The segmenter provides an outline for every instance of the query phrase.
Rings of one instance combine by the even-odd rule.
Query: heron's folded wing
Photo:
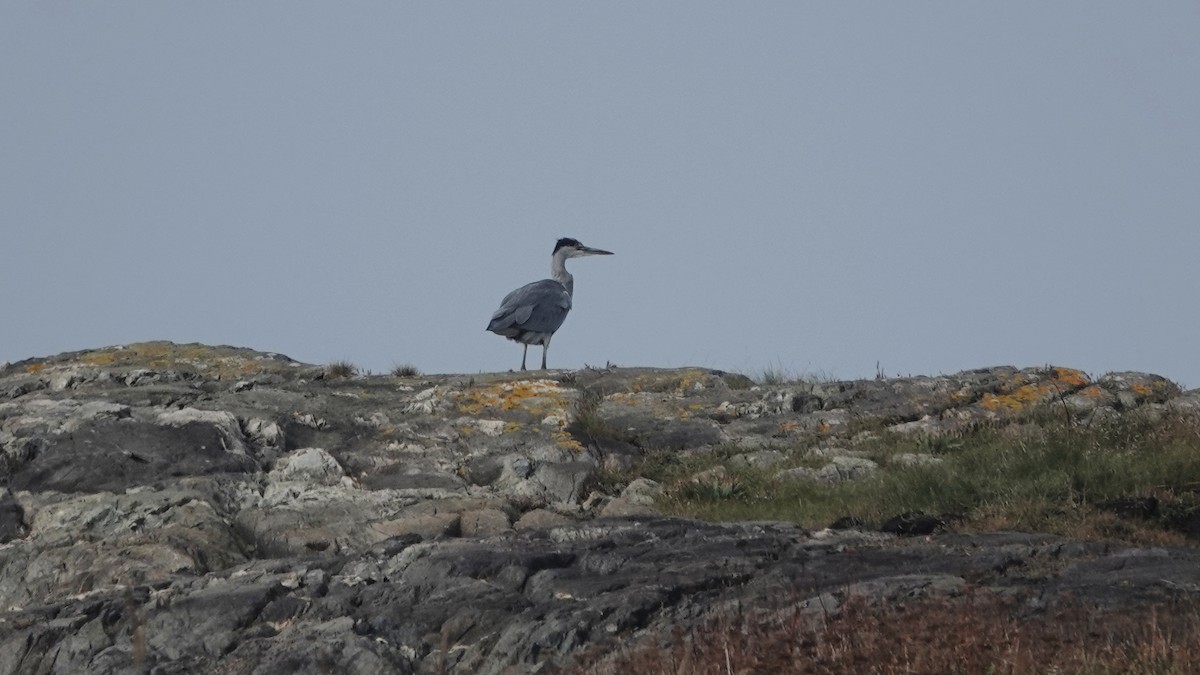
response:
[[[522,328],[526,330],[548,333],[553,333],[562,325],[571,307],[571,297],[561,285],[553,282],[554,286],[546,285],[538,288],[536,300],[528,305],[524,305],[521,309],[528,307],[530,311],[525,319],[519,322]]]
[[[503,300],[500,307],[492,316],[488,330],[499,330],[513,326],[519,326],[524,330],[553,333],[562,323],[571,306],[571,296],[561,284],[551,279],[546,279],[525,285],[508,294]]]

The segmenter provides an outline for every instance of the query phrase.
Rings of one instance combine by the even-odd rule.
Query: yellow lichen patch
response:
[[[102,366],[109,366],[115,364],[117,360],[116,352],[91,352],[80,357],[81,362],[91,365]]]
[[[1096,385],[1090,385],[1079,391],[1078,394],[1089,398],[1096,398],[1100,397],[1104,394],[1104,390],[1100,387]]]
[[[1152,396],[1171,386],[1169,382],[1164,380],[1158,380],[1149,384],[1141,383],[1134,383],[1129,386],[1131,390],[1140,396],[1147,397]]]
[[[566,392],[555,380],[520,380],[467,389],[459,394],[458,410],[463,413],[477,415],[488,409],[495,410],[522,410],[541,416],[551,411],[562,411],[566,404]]]
[[[638,394],[631,392],[616,392],[605,397],[607,401],[621,403],[632,406],[638,404],[642,399]]]
[[[705,382],[709,376],[703,371],[695,369],[691,369],[682,373],[678,384],[676,388],[677,393],[682,394],[706,388]]]
[[[1090,383],[1088,376],[1081,371],[1069,368],[1053,367],[1044,373],[1049,376],[1046,380],[1042,376],[1023,373],[1016,374],[1011,381],[1002,386],[999,394],[985,393],[979,405],[987,410],[1017,412],[1048,401],[1055,397],[1064,395]]]
[[[229,347],[190,344],[180,345],[168,342],[146,342],[95,350],[83,354],[79,359],[81,363],[103,367],[147,367],[157,369],[176,369],[213,372],[219,378],[242,377],[257,372],[283,372],[290,369],[290,364],[262,356],[250,351]]]
[[[682,395],[706,388],[706,382],[710,376],[705,371],[698,369],[690,369],[680,372],[672,372],[664,375],[656,374],[641,375],[635,379],[631,385],[631,391],[636,392],[671,393]]]
[[[1053,391],[1050,384],[1029,384],[1018,387],[1010,393],[998,395],[987,393],[983,397],[979,404],[986,409],[1016,411],[1024,409],[1041,401]]]
[[[138,343],[129,345],[93,351],[82,356],[81,361],[94,365],[104,366],[123,365],[162,367],[170,365],[176,361],[177,354],[172,353],[174,345],[163,343]]]
[[[43,362],[40,362],[27,365],[25,369],[26,373],[31,374],[35,374],[42,371],[46,368],[46,364]]]
[[[568,450],[577,454],[585,452],[585,448],[581,443],[570,434],[564,430],[561,429],[553,433],[558,447]]]

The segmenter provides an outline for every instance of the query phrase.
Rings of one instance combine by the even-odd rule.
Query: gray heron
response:
[[[546,355],[552,336],[562,324],[572,306],[573,276],[566,271],[566,259],[594,255],[613,255],[608,251],[587,247],[574,238],[562,238],[556,243],[551,260],[551,278],[530,283],[515,290],[504,297],[498,310],[493,313],[487,330],[524,345],[521,370],[525,371],[528,346],[532,344],[541,344],[543,348],[541,369],[547,369]]]

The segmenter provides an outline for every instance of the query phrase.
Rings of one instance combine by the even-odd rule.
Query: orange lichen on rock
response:
[[[1134,383],[1130,385],[1130,389],[1140,396],[1147,397],[1153,396],[1165,390],[1174,386],[1168,380],[1157,380],[1148,384],[1144,383]]]
[[[523,380],[493,384],[485,387],[471,388],[461,393],[462,400],[458,405],[459,412],[475,415],[487,409],[508,411],[521,409],[537,415],[543,415],[551,411],[562,411],[566,404],[565,392],[555,380]]]
[[[673,393],[679,395],[684,395],[690,392],[707,388],[707,380],[712,376],[701,369],[689,369],[681,372],[673,372],[665,374],[643,375],[638,377],[630,387],[632,392]]]
[[[228,377],[241,377],[260,372],[286,372],[298,364],[285,360],[276,360],[265,355],[238,348],[197,344],[177,344],[169,342],[144,342],[92,350],[78,356],[78,363],[104,368],[137,367],[159,369],[175,369],[197,372],[215,373],[217,379]]]
[[[1047,371],[1048,379],[1026,373],[1018,373],[1011,382],[1005,383],[1000,389],[1000,393],[985,393],[978,405],[989,410],[1015,412],[1046,402],[1090,384],[1090,378],[1081,371],[1069,368],[1053,367]]]
[[[989,393],[985,394],[980,403],[982,407],[992,410],[1004,409],[1011,411],[1015,411],[1027,408],[1042,401],[1054,391],[1050,384],[1029,384],[1021,386],[1006,394],[997,395]]]
[[[557,446],[577,454],[585,452],[586,448],[574,437],[569,433],[563,429],[559,429],[553,433]]]
[[[1055,374],[1055,379],[1064,384],[1074,387],[1081,387],[1089,385],[1092,382],[1086,374],[1079,370],[1061,367],[1055,367],[1053,370]]]

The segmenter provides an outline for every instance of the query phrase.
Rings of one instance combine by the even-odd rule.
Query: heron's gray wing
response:
[[[561,284],[551,278],[528,284],[510,293],[503,299],[500,307],[492,316],[488,331],[499,332],[515,327],[523,331],[530,331],[542,333],[552,333],[560,327],[571,307],[571,296]]]

